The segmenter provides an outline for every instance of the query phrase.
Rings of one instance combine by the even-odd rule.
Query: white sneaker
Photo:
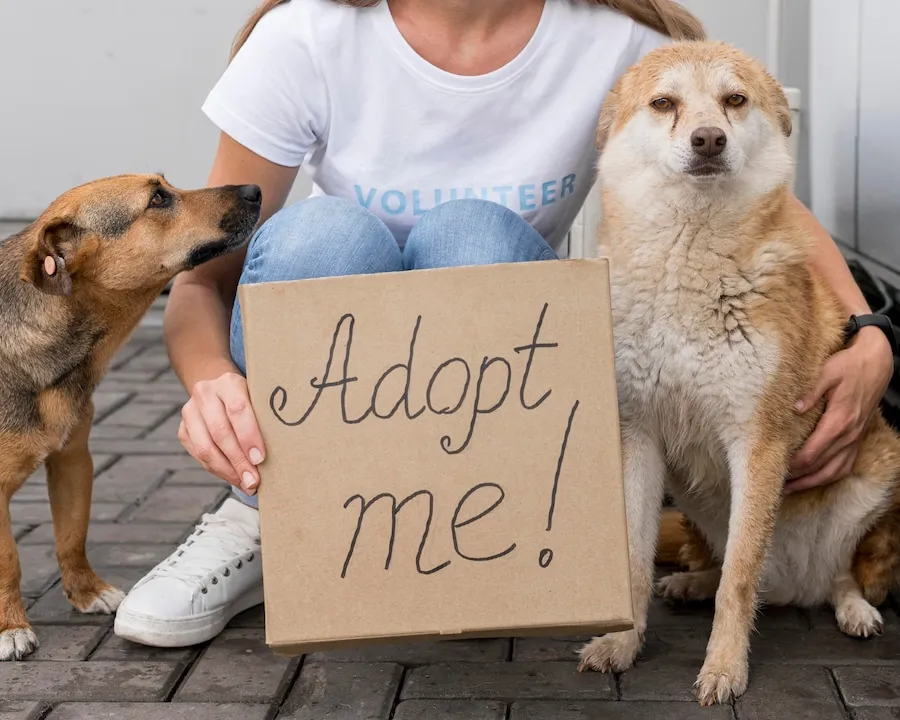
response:
[[[192,535],[168,558],[160,563],[135,585],[118,607],[114,628],[115,635],[135,642],[156,647],[184,647],[208,641],[219,634],[233,616],[263,602],[262,567],[260,549],[259,512],[230,497],[215,514],[205,514]]]

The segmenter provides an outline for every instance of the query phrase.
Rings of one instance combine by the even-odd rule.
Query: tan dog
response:
[[[810,241],[788,191],[792,170],[787,141],[792,129],[789,108],[781,88],[753,59],[720,43],[684,43],[655,50],[623,76],[602,109],[598,136],[603,205],[600,250],[611,258],[617,370],[619,384],[635,630],[593,639],[581,652],[580,669],[623,671],[632,665],[642,645],[651,593],[664,483],[708,544],[716,563],[663,579],[660,591],[669,598],[716,598],[715,621],[695,690],[702,705],[729,701],[747,688],[749,638],[758,601],[809,606],[831,601],[842,631],[865,637],[881,630],[882,616],[863,596],[850,568],[861,537],[877,523],[896,523],[900,440],[879,415],[868,426],[852,476],[831,486],[783,497],[782,489],[791,456],[811,433],[824,407],[800,417],[792,407],[799,396],[812,387],[826,358],[843,346],[846,317],[830,287],[806,262]]]
[[[244,245],[259,219],[261,194],[257,186],[235,186],[186,192],[175,189],[160,176],[131,175],[104,179],[75,188],[56,199],[35,223],[0,244],[0,660],[20,659],[38,647],[20,596],[20,567],[10,524],[10,499],[41,462],[45,464],[62,588],[67,598],[81,612],[112,613],[124,595],[94,574],[85,553],[94,472],[87,443],[93,415],[92,394],[113,356],[170,279],[178,273]]]

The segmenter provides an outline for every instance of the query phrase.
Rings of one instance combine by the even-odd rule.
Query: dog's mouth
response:
[[[224,233],[224,237],[197,246],[190,251],[186,264],[188,270],[193,269],[200,265],[227,254],[243,246],[250,238],[259,217],[259,207],[253,208],[249,206],[239,206],[224,214],[218,228]]]
[[[243,242],[234,242],[230,239],[209,242],[192,249],[186,261],[186,269],[191,270],[200,265],[222,256],[230,252],[240,246]]]
[[[708,161],[698,163],[693,164],[685,170],[685,174],[695,178],[712,178],[729,173],[729,167],[724,162]]]

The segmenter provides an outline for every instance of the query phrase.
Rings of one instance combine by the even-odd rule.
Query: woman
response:
[[[263,189],[262,225],[245,255],[222,258],[179,277],[170,295],[164,330],[174,368],[190,393],[178,437],[204,468],[235,486],[235,493],[215,515],[207,515],[189,540],[134,587],[117,612],[116,633],[151,646],[184,646],[213,638],[234,614],[263,600],[258,517],[254,499],[265,449],[248,397],[236,286],[244,283],[487,263],[544,260],[558,257],[571,224],[593,183],[595,125],[604,96],[625,69],[669,39],[700,39],[703,30],[691,14],[668,0],[267,0],[239,35],[232,61],[203,107],[222,133],[209,184],[256,183]],[[877,328],[866,328],[826,368],[816,391],[802,401],[801,411],[827,392],[829,410],[794,465],[797,488],[835,479],[850,470],[860,429],[885,390],[893,366],[887,341]],[[849,314],[869,312],[830,236],[808,215],[819,249],[811,258],[839,292]],[[281,210],[301,164],[312,168],[314,197]]]

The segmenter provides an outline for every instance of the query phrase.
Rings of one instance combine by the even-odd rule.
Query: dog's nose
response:
[[[713,157],[722,153],[727,143],[727,138],[725,132],[721,129],[717,127],[702,127],[696,129],[691,136],[691,142],[694,152],[699,155],[706,157]]]
[[[262,199],[262,193],[260,187],[256,185],[243,185],[239,187],[238,192],[239,196],[245,201],[252,204],[260,204]]]

